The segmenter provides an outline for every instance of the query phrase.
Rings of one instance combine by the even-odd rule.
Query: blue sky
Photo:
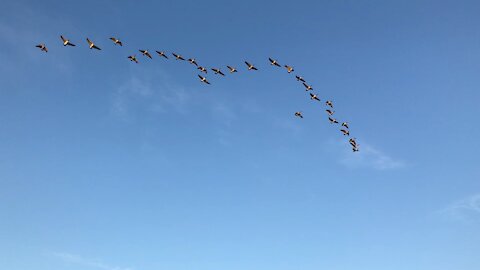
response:
[[[480,191],[478,105],[480,98],[480,2],[474,1],[344,1],[163,1],[5,1],[0,12],[0,82],[0,268],[14,270],[98,269],[109,270],[259,269],[404,270],[480,269]],[[293,66],[315,89],[322,99],[333,99],[337,119],[350,121],[351,131],[361,145],[361,151],[354,154],[337,128],[329,124],[322,105],[312,102],[291,73],[269,66],[268,56]],[[231,65],[241,68],[239,73],[221,78],[209,73],[210,86],[200,83],[191,64],[155,57],[151,60],[141,56],[137,49],[162,50],[196,58],[199,63],[209,67]],[[69,37],[78,47],[66,48],[60,44],[59,34]],[[88,50],[85,37],[95,41],[103,51]],[[108,39],[112,35],[123,40],[125,47],[115,47]],[[245,72],[244,60],[254,63],[260,71]],[[33,46],[44,41],[50,50],[46,55]],[[126,57],[136,52],[141,64],[130,63]],[[301,110],[306,118],[296,119],[292,113]]]

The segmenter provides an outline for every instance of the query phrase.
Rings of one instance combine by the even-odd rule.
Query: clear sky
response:
[[[321,270],[426,270],[480,270],[480,129],[478,125],[480,93],[480,1],[471,1],[103,1],[3,1],[0,16],[0,269],[70,270],[238,270]],[[268,56],[293,66],[314,88],[323,100],[333,99],[338,120],[349,121],[351,132],[360,143],[360,152],[353,154],[344,136],[327,119],[324,105],[313,102],[292,74],[269,65]],[[212,85],[201,84],[193,67],[185,62],[140,56],[138,49],[163,50],[197,58],[199,64],[211,67],[235,66],[241,71],[223,78],[210,73],[206,74]],[[77,47],[62,47],[60,34],[69,38]],[[102,50],[89,50],[85,38],[90,37]],[[246,72],[244,60],[254,63],[259,71]],[[124,47],[113,46],[111,35],[123,40]],[[50,51],[44,54],[34,45],[45,42]],[[126,56],[136,53],[140,64],[129,62]],[[294,111],[303,111],[304,119],[294,118]]]

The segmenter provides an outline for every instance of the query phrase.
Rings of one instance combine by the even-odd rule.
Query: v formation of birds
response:
[[[350,131],[348,122],[343,122],[341,125],[340,132],[345,136],[349,137],[349,144],[351,145],[353,153],[359,151],[359,145],[354,137],[350,137]],[[312,85],[307,84],[306,80],[302,77],[298,75],[295,75],[296,80],[302,84],[307,92],[309,91],[310,98],[312,101],[321,102],[320,97],[316,94],[314,94]],[[175,59],[175,60],[186,61],[195,66],[200,71],[198,72],[208,74],[208,68],[199,65],[195,59],[193,58],[186,59],[179,54],[173,52],[172,55]],[[325,104],[329,122],[332,124],[340,124],[334,117],[335,110],[333,110],[334,106],[332,101],[326,100]],[[64,47],[68,46],[75,47],[76,45],[62,35],[60,37]],[[101,50],[100,47],[88,38],[86,38],[89,49]],[[278,68],[282,68],[282,66],[276,59],[268,58],[270,65]],[[258,68],[246,61],[244,61],[248,71],[258,71]],[[153,59],[152,54],[147,50],[138,50],[145,57]],[[199,79],[201,83],[211,84],[204,75],[198,74]],[[114,37],[110,38],[114,45],[123,46],[123,43],[118,39]],[[35,46],[45,53],[49,51],[44,43]],[[134,54],[127,57],[131,62],[139,63],[138,57]],[[219,68],[209,68],[217,75],[226,76]],[[169,59],[167,53],[162,51],[155,51],[159,57]],[[292,66],[286,65],[282,65],[290,74],[295,70]],[[239,71],[234,67],[227,65],[230,74],[236,73]],[[304,119],[304,117],[301,111],[296,111],[293,116]]]

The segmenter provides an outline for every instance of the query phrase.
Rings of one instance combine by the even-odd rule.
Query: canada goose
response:
[[[269,58],[269,60],[271,64],[271,65],[275,65],[276,66],[281,67],[279,63],[275,60],[274,60],[271,58]]]
[[[295,112],[295,116],[302,118],[303,118],[303,116],[301,112],[299,111],[297,112]]]
[[[45,44],[39,44],[34,47],[40,48],[40,50],[46,52],[47,54],[48,50],[48,49]]]
[[[288,73],[292,73],[290,72],[294,71],[294,68],[290,66],[286,65],[284,67],[286,68]]]
[[[352,151],[354,152],[358,152],[359,150],[358,146],[354,146],[353,148],[352,146]]]
[[[197,69],[201,71],[202,72],[207,73],[207,69],[201,66],[200,65]]]
[[[332,101],[328,100],[325,102],[326,105],[332,108],[333,108],[333,104]]]
[[[148,50],[139,50],[143,55],[151,59],[152,59],[152,57],[150,53],[149,54]]]
[[[115,45],[118,45],[123,46],[122,42],[118,39],[114,37],[112,37],[109,39],[113,41]]]
[[[315,100],[320,101],[320,100],[317,96],[316,94],[310,93],[311,100]]]
[[[334,111],[333,111],[329,109],[326,110],[326,111],[328,114],[330,116],[334,114]]]
[[[245,64],[248,66],[248,70],[258,70],[255,66],[251,64],[246,61],[245,60]]]
[[[189,60],[188,58],[188,62],[189,62],[194,65],[198,67],[198,65],[195,59],[194,58],[190,58]]]
[[[356,147],[357,146],[356,139],[357,138],[351,138],[350,137],[349,142],[353,147]]]
[[[305,82],[305,81],[303,77],[299,76],[295,76],[298,82],[299,81],[306,83]]]
[[[156,51],[156,53],[160,56],[164,57],[164,58],[168,59],[168,56],[162,51]]]
[[[86,38],[87,41],[89,45],[90,50],[91,49],[93,49],[102,50],[97,46],[90,40],[88,39],[90,38]]]
[[[333,124],[334,122],[335,124],[339,122],[335,119],[330,117],[328,118],[330,122],[331,123]]]
[[[65,46],[69,45],[67,46],[77,46],[69,41],[71,40],[66,39],[65,37],[61,35],[62,36],[60,36],[63,42],[63,45]]]
[[[176,59],[177,60],[185,60],[181,55],[174,53],[172,53]]]
[[[311,85],[307,85],[304,81],[303,84],[306,89],[306,91],[313,90],[313,87]]]
[[[215,68],[211,68],[212,72],[213,70],[215,74],[219,74],[223,76],[225,76],[225,74],[219,69]]]
[[[201,82],[208,84],[211,84],[207,81],[206,77],[203,77],[200,75],[197,76],[199,77]]]
[[[348,122],[344,122],[340,125],[342,126],[348,129],[349,129],[349,127]]]
[[[132,56],[128,56],[128,59],[130,59],[130,61],[137,63],[138,63],[138,61],[135,55],[130,55]]]
[[[230,71],[230,73],[238,72],[237,69],[236,69],[232,67],[227,65],[227,67]]]
[[[339,130],[343,133],[343,135],[349,136],[350,135],[348,130],[343,129]]]

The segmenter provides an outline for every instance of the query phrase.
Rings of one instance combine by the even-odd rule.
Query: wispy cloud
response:
[[[169,82],[168,77],[164,73],[157,70],[156,72],[133,73],[118,86],[113,96],[111,104],[111,110],[113,114],[125,120],[130,119],[135,110],[147,110],[156,113],[162,113],[172,111],[184,114],[188,112],[188,108],[189,96],[185,88],[176,84]]]
[[[74,254],[59,252],[54,252],[53,251],[52,256],[56,257],[66,262],[92,268],[106,270],[133,270],[132,268],[124,267],[113,266],[102,262],[97,260],[88,259]]]
[[[437,212],[439,214],[445,217],[457,220],[467,221],[473,218],[480,218],[480,192],[479,194],[475,194],[454,202],[449,205],[443,209]]]
[[[376,148],[371,145],[365,143],[361,143],[360,151],[355,153],[346,150],[344,157],[339,161],[344,165],[351,168],[371,168],[377,170],[390,170],[403,168],[406,165],[404,161],[394,158],[388,155],[382,151]],[[342,141],[342,143],[346,143]],[[345,147],[349,147],[348,145]]]

